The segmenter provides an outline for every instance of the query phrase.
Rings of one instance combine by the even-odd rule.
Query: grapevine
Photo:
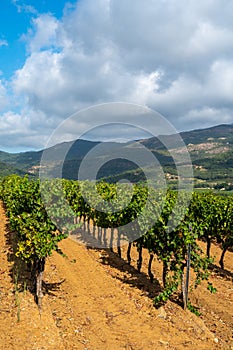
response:
[[[225,197],[212,193],[194,193],[189,206],[183,210],[186,202],[186,193],[167,190],[166,192],[143,185],[111,184],[103,182],[95,183],[87,181],[75,181],[60,179],[54,179],[30,181],[27,176],[23,178],[13,175],[3,179],[0,184],[1,198],[4,202],[12,231],[14,231],[17,244],[16,255],[32,267],[32,277],[35,282],[35,292],[40,309],[42,302],[42,279],[47,257],[51,255],[53,250],[58,250],[58,243],[68,235],[80,227],[99,244],[103,247],[110,247],[113,252],[113,242],[116,241],[117,251],[121,258],[121,252],[120,241],[128,242],[127,257],[129,265],[131,261],[130,253],[133,244],[137,246],[138,254],[137,268],[140,273],[142,262],[142,249],[146,249],[149,255],[148,274],[153,283],[152,263],[155,258],[162,262],[163,269],[161,278],[163,282],[163,291],[153,300],[157,307],[176,295],[183,300],[184,307],[187,302],[184,287],[184,274],[188,262],[187,251],[190,247],[190,266],[194,274],[194,287],[198,286],[202,280],[208,280],[211,258],[211,243],[218,243],[222,249],[222,254],[220,260],[220,266],[224,269],[224,257],[226,252],[233,244],[233,206],[231,197]],[[206,242],[206,254],[202,251],[199,244],[200,239]],[[213,286],[207,285],[210,291],[214,290]],[[125,229],[130,222],[130,231]],[[146,211],[142,211],[146,205]]]

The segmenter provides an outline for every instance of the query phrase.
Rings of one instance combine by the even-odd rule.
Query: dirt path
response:
[[[8,261],[10,252],[6,242],[6,221],[2,207],[0,207],[0,256],[1,260],[0,275],[0,298],[1,303],[0,318],[0,349],[67,350],[79,349],[86,350],[110,350],[179,349],[233,349],[233,344],[226,340],[230,336],[228,331],[227,338],[221,339],[220,335],[209,331],[206,320],[197,317],[189,312],[184,312],[180,307],[173,303],[168,303],[165,308],[157,310],[152,306],[152,295],[154,289],[159,288],[158,284],[150,284],[146,275],[136,273],[134,267],[136,256],[134,252],[131,268],[121,259],[110,253],[105,256],[98,251],[89,250],[70,239],[61,242],[60,247],[67,257],[54,253],[47,261],[44,279],[44,288],[45,292],[43,312],[41,319],[31,294],[27,291],[15,293],[10,271],[13,263]],[[223,291],[232,301],[232,280]],[[219,311],[223,310],[222,321],[228,325],[226,311],[221,304]],[[206,301],[204,293],[200,291],[200,295],[195,296],[204,305]],[[155,276],[159,278],[159,268],[156,261],[153,266]],[[20,309],[20,319],[17,323],[17,313]],[[219,280],[220,285],[225,284],[225,280]],[[144,271],[146,268],[145,261],[143,267]],[[19,298],[20,306],[16,305]]]
[[[85,247],[77,244],[68,239],[60,244],[62,251],[70,258],[66,259],[56,254],[50,259],[50,263],[57,268],[51,273],[48,266],[47,275],[50,280],[56,275],[56,279],[60,279],[62,275],[66,278],[61,287],[61,301],[59,306],[55,297],[50,305],[57,317],[62,336],[65,340],[67,349],[132,349],[136,350],[143,349],[183,349],[187,347],[206,349],[213,348],[213,341],[209,340],[211,335],[200,320],[195,320],[195,328],[192,324],[195,317],[181,311],[183,319],[178,328],[176,316],[168,321],[166,311],[156,310],[152,307],[151,300],[145,297],[138,289],[125,286],[118,279],[113,277],[110,266],[102,266],[96,261],[94,252],[87,251]],[[82,348],[81,344],[87,346]]]

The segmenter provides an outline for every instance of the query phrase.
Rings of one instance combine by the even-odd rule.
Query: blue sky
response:
[[[227,0],[206,0],[201,3],[196,1],[150,0],[143,2],[139,0],[89,0],[69,1],[1,0],[0,7],[0,150],[17,151],[43,148],[52,133],[69,116],[78,111],[100,103],[123,102],[147,106],[161,113],[178,131],[206,127],[223,123],[233,123],[233,26],[232,21],[233,3]],[[88,130],[88,124],[84,125],[85,117],[79,129]],[[114,130],[110,133],[108,128],[109,138],[114,139]],[[95,124],[98,117],[101,123],[101,117],[94,114]]]

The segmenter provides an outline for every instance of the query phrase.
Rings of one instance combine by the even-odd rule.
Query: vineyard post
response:
[[[188,308],[187,307],[188,301],[189,283],[190,269],[191,252],[191,246],[189,242],[187,252],[187,261],[186,274],[185,291],[184,305],[184,309]]]
[[[40,313],[42,310],[42,300],[43,296],[42,287],[42,282],[43,274],[45,266],[45,258],[41,258],[43,259],[38,259],[36,262],[36,297],[38,306]]]

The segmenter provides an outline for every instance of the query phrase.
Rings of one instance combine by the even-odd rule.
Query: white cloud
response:
[[[32,53],[38,52],[42,49],[50,49],[56,46],[56,31],[58,27],[58,22],[56,18],[49,14],[43,14],[34,19],[33,17],[32,22],[33,26],[33,30],[29,30],[28,34],[23,38],[28,41],[29,47],[29,51]]]
[[[227,60],[220,60],[215,62],[211,67],[208,82],[209,91],[213,93],[209,97],[209,99],[213,100],[213,103],[218,105],[225,106],[225,105],[233,107],[233,97],[232,93],[233,89],[233,60],[225,61]]]
[[[0,39],[0,47],[3,46],[8,46],[8,42],[6,40],[2,39]]]
[[[195,129],[208,127],[209,125],[218,124],[227,124],[232,122],[232,111],[229,109],[224,108],[220,109],[217,109],[208,107],[204,107],[200,109],[190,110],[185,116],[181,117],[181,122],[183,118],[183,122],[185,123],[189,122],[190,129]]]
[[[28,13],[34,14],[34,15],[39,13],[37,11],[33,6],[20,3],[20,0],[12,0],[12,2],[16,7],[19,13],[23,12]]]
[[[10,110],[0,115],[0,150],[15,151],[15,150],[22,151],[26,149],[30,150],[39,148],[43,148],[46,144],[47,140],[47,136],[45,130],[46,128],[50,134],[53,130],[54,126],[46,117],[42,112],[23,111],[22,110],[20,114]]]
[[[28,125],[30,122],[27,117],[24,116],[24,117],[20,114],[15,113],[11,111],[7,111],[9,112],[4,113],[1,117],[0,131],[3,133],[7,133],[7,135],[14,135],[18,133],[18,132],[27,134]]]

